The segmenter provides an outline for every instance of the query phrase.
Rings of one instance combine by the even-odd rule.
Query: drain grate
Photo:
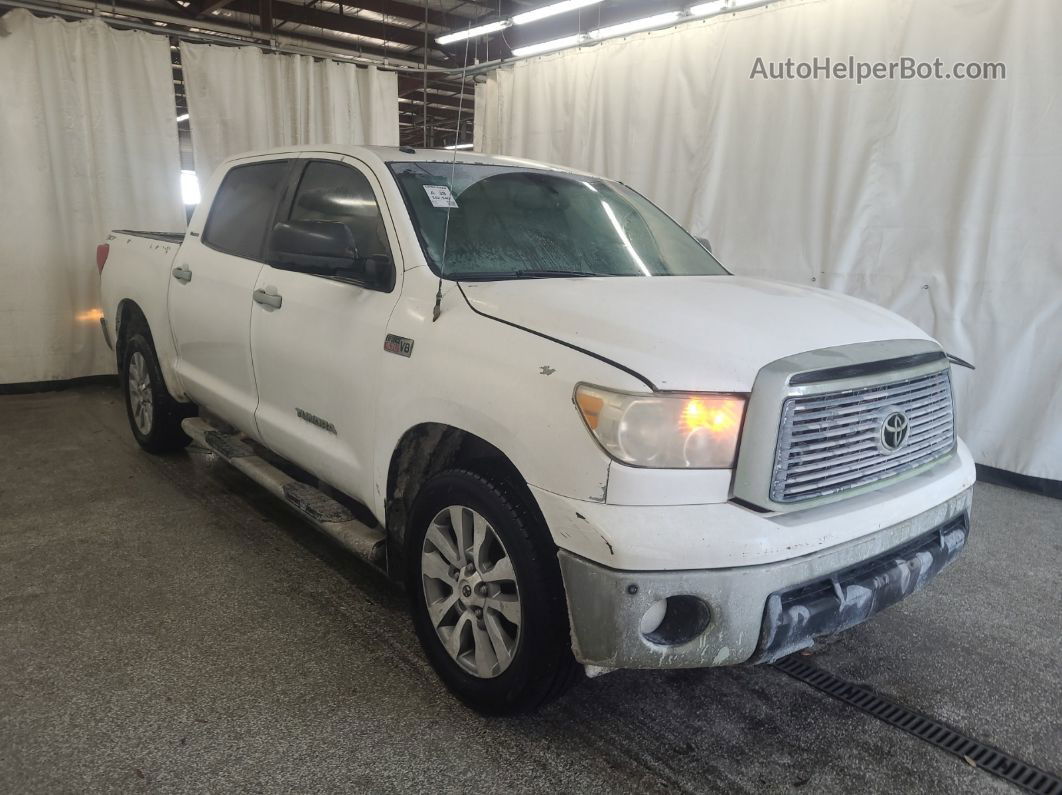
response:
[[[867,688],[848,682],[803,661],[794,655],[774,663],[773,667],[831,696],[847,703],[871,715],[1007,781],[1038,795],[1062,795],[1062,779],[1016,758],[999,749],[976,740],[934,719],[887,700]]]

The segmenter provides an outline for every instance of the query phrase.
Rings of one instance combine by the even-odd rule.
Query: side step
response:
[[[256,454],[251,446],[235,435],[224,434],[203,419],[197,417],[183,420],[182,428],[194,441],[214,452],[240,471],[286,503],[317,528],[366,561],[378,567],[384,566],[385,550],[385,534],[378,528],[372,528],[357,520],[347,507],[310,485],[291,477]]]

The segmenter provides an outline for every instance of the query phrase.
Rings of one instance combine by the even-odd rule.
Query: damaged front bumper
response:
[[[603,668],[679,668],[769,662],[811,645],[814,639],[848,629],[920,589],[958,557],[968,537],[972,489],[968,489],[945,502],[907,520],[858,539],[814,554],[758,566],[688,571],[633,572],[610,569],[562,550],[559,555],[568,598],[574,654],[582,664]],[[647,631],[643,619],[655,610],[679,642],[661,642],[661,632]],[[691,639],[683,639],[681,621],[699,622]],[[688,608],[692,604],[705,606],[702,612]],[[651,618],[649,628],[660,622]]]

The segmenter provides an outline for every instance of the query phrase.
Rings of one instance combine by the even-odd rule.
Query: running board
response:
[[[194,441],[213,452],[287,504],[309,522],[365,561],[382,568],[385,556],[385,534],[378,528],[372,528],[357,520],[348,508],[311,485],[295,479],[257,455],[252,447],[238,436],[222,433],[215,427],[199,417],[182,420],[182,428]]]

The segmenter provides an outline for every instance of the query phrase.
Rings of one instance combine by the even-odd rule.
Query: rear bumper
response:
[[[562,550],[559,555],[569,605],[574,653],[581,663],[606,668],[682,668],[770,661],[810,645],[814,638],[847,629],[920,589],[958,557],[967,540],[972,492],[969,488],[936,507],[864,537],[816,553],[764,565],[710,570],[635,572],[610,569]],[[642,618],[655,602],[675,596],[695,596],[707,606],[711,619],[705,631],[679,645],[660,645],[647,639],[639,629]]]

